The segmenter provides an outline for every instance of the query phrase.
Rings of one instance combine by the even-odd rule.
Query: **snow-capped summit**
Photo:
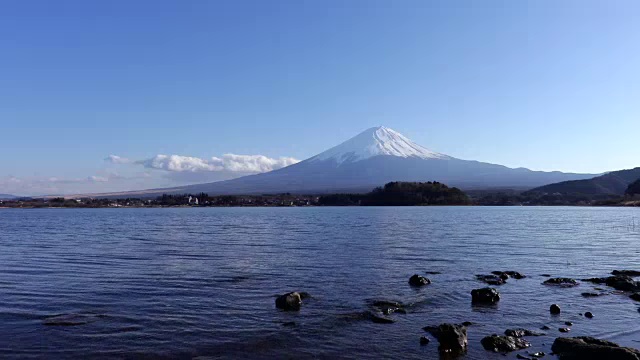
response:
[[[127,193],[129,197],[158,196],[164,193],[171,194],[207,193],[211,195],[236,194],[302,193],[307,194],[368,192],[391,181],[439,181],[451,186],[460,187],[464,190],[471,189],[504,188],[530,188],[561,181],[593,178],[595,174],[576,174],[534,171],[522,168],[515,169],[495,164],[459,159],[429,150],[417,144],[395,131],[385,127],[375,127],[366,130],[341,144],[308,159],[274,171],[206,184],[197,184],[165,189],[157,189]]]
[[[401,134],[387,127],[381,126],[367,129],[356,136],[334,147],[311,158],[307,161],[315,161],[334,160],[339,164],[364,160],[376,156],[385,155],[405,158],[438,159],[452,159],[449,156],[429,150],[415,143]]]

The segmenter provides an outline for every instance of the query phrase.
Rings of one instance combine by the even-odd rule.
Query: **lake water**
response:
[[[547,336],[528,338],[534,344],[530,350],[548,352],[564,321],[574,322],[570,336],[589,335],[612,340],[627,346],[640,347],[640,304],[621,294],[584,299],[579,293],[593,290],[594,285],[584,282],[576,288],[558,288],[541,285],[544,273],[579,278],[607,275],[613,269],[640,269],[640,209],[616,208],[556,207],[494,207],[315,208],[232,208],[0,210],[0,358],[8,358],[314,358],[438,358],[437,340],[426,346],[418,345],[423,326],[470,321],[468,359],[505,358],[482,350],[480,338],[515,326],[537,330],[545,324],[551,327]],[[471,307],[470,290],[486,286],[473,276],[495,270],[515,270],[529,276],[498,287],[503,299],[494,307]],[[396,300],[408,304],[407,314],[393,314],[394,324],[376,324],[352,315],[368,310],[372,300]],[[312,295],[299,312],[283,312],[274,307],[274,295],[294,290],[306,291]],[[414,272],[429,277],[433,283],[417,290],[406,283]],[[564,312],[559,316],[550,316],[549,304],[558,303]],[[589,320],[578,314],[591,310],[596,317]],[[45,325],[57,320],[70,326]]]

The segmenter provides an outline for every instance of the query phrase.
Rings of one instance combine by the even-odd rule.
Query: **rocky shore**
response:
[[[446,358],[453,358],[464,355],[470,346],[481,346],[486,352],[506,354],[514,353],[517,359],[536,359],[551,355],[563,360],[592,359],[601,359],[640,360],[640,350],[622,346],[608,340],[587,336],[566,337],[558,335],[553,342],[550,353],[545,353],[544,349],[534,349],[529,339],[533,337],[546,336],[555,331],[559,333],[568,333],[574,325],[574,321],[565,321],[564,326],[554,329],[547,325],[541,326],[540,331],[524,328],[505,329],[504,334],[484,334],[479,344],[469,344],[468,333],[472,331],[481,331],[481,324],[473,324],[469,322],[432,324],[420,328],[427,334],[416,334],[417,342],[422,346],[427,346],[433,342],[430,336],[438,343],[437,351]],[[552,277],[548,274],[539,275],[546,278],[540,285],[562,288],[571,288],[581,285],[580,281],[607,286],[618,294],[625,293],[631,302],[638,301],[640,306],[640,282],[634,278],[640,277],[640,270],[615,270],[608,276],[578,280],[565,277]],[[394,317],[411,311],[410,307],[398,301],[386,300],[375,300],[368,304],[368,310],[354,314],[347,314],[344,318],[366,320],[378,324],[394,324]],[[501,299],[501,294],[496,287],[482,287],[469,290],[471,306],[495,306]],[[275,307],[283,311],[301,311],[304,307],[304,300],[312,297],[309,293],[293,291],[276,297]],[[476,276],[476,281],[495,286],[501,286],[509,281],[523,279],[527,276],[515,271],[494,271],[489,274]],[[416,288],[427,288],[432,284],[432,280],[415,273],[408,280],[409,286]],[[561,316],[563,312],[560,304],[549,304],[549,314],[553,317]],[[586,298],[602,296],[609,294],[605,289],[600,288],[599,292],[585,292],[581,295]],[[594,318],[595,309],[580,315],[587,321]],[[427,272],[432,275],[439,272]],[[292,326],[288,323],[282,326]]]

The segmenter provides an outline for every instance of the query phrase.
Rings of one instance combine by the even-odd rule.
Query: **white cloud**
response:
[[[122,157],[115,155],[111,154],[113,155],[110,155],[106,158],[104,160],[111,163],[116,164],[127,164],[132,162],[130,159]]]
[[[109,180],[109,178],[108,177],[100,176],[89,176],[87,179],[88,181],[93,182],[108,182]]]
[[[259,173],[266,172],[282,168],[299,162],[299,160],[289,157],[271,158],[261,155],[246,155],[226,154],[221,157],[213,157],[209,159],[177,155],[165,155],[161,154],[149,159],[134,162],[142,165],[147,168],[158,169],[174,172],[222,172],[245,173]]]

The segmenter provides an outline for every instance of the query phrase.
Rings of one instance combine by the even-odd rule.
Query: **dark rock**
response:
[[[543,352],[536,352],[532,353],[529,353],[529,355],[535,358],[540,358],[545,356],[546,354]]]
[[[398,302],[381,300],[379,301],[373,301],[372,306],[378,309],[381,313],[385,315],[389,315],[395,312],[399,313],[406,314],[406,310],[404,309],[404,305]]]
[[[549,279],[544,281],[543,284],[547,285],[551,285],[565,287],[571,287],[579,285],[579,284],[575,279],[569,278],[551,278]]]
[[[472,303],[477,304],[493,304],[497,303],[500,299],[500,294],[495,288],[488,288],[475,289],[471,291],[472,299]]]
[[[636,277],[640,276],[640,271],[632,270],[615,270],[610,273],[613,275],[623,275],[632,277]]]
[[[444,323],[436,327],[425,327],[424,329],[432,334],[439,342],[439,351],[447,353],[460,353],[465,352],[468,344],[466,326]]]
[[[544,335],[544,334],[525,329],[518,328],[520,329],[509,329],[505,330],[505,335],[518,338],[526,336],[539,336]]]
[[[549,326],[545,325],[541,327],[541,330],[550,330],[551,328]]]
[[[287,327],[295,327],[296,325],[296,323],[294,322],[286,322],[282,324],[282,326]]]
[[[541,276],[546,277],[551,277],[551,274],[541,274]]]
[[[636,360],[640,359],[640,351],[636,349],[621,347],[615,343],[590,337],[584,337],[566,338],[560,337],[555,340],[552,346],[552,351],[564,360],[588,360],[605,359],[628,360]]]
[[[443,274],[439,271],[429,271],[425,272],[427,274],[434,275]]]
[[[592,278],[582,280],[598,284],[605,284],[617,290],[626,291],[640,291],[640,281],[634,281],[630,276],[622,275],[617,275],[601,278]]]
[[[303,300],[311,298],[311,296],[308,292],[298,292],[299,296],[300,294],[301,300]]]
[[[572,322],[568,321],[567,322],[566,320],[565,325],[570,326],[574,325],[573,324]]]
[[[425,336],[421,336],[420,341],[420,345],[424,346],[425,345],[426,345],[430,343],[430,339]]]
[[[368,319],[370,319],[373,323],[384,324],[389,324],[394,323],[394,320],[385,317],[379,316],[377,315],[372,312],[367,312],[366,314]]]
[[[565,333],[570,331],[571,329],[567,327],[563,327],[565,328],[559,328],[559,330],[560,332],[564,332]]]
[[[300,293],[296,292],[292,292],[276,297],[275,304],[277,308],[288,311],[296,311],[300,309],[302,303],[302,299]]]
[[[532,358],[519,354],[517,354],[516,357],[518,359],[528,360],[532,360]]]
[[[601,293],[587,292],[583,292],[581,295],[584,297],[597,297],[606,295],[606,293]]]
[[[502,285],[506,283],[506,279],[499,276],[493,275],[476,275],[476,278],[480,281],[484,282],[490,285]]]
[[[430,284],[431,282],[428,278],[421,276],[417,274],[414,274],[409,280],[409,285],[418,287]]]
[[[587,312],[583,315],[588,318],[593,318],[594,316],[591,312]]]
[[[526,276],[518,272],[514,271],[492,271],[492,274],[500,277],[505,279],[505,280],[509,278],[520,279],[525,278]]]
[[[561,310],[559,306],[560,305],[555,304],[551,304],[553,305],[550,305],[550,313],[553,314],[560,314]]]
[[[473,325],[473,323],[468,321],[466,321],[461,324],[466,327]]]
[[[43,320],[42,324],[46,326],[76,326],[83,325],[95,322],[99,319],[107,317],[106,315],[95,314],[91,313],[73,313],[69,314],[61,314],[48,317]]]
[[[640,301],[640,292],[637,292],[629,296],[632,300],[639,301]]]
[[[532,346],[529,342],[523,339],[510,336],[504,336],[493,335],[485,337],[481,340],[482,347],[486,350],[497,352],[508,352],[526,348]]]

